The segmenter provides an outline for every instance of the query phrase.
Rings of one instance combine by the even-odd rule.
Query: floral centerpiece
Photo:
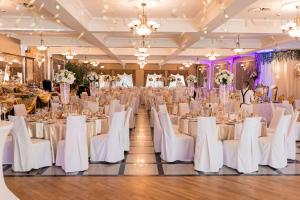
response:
[[[172,75],[168,77],[168,81],[171,82],[175,82],[176,81],[176,77]]]
[[[68,104],[70,100],[70,85],[74,83],[75,79],[76,81],[75,75],[73,72],[63,69],[57,72],[54,77],[54,81],[60,85],[61,103],[64,104]]]
[[[164,78],[162,77],[158,77],[157,76],[156,81],[163,82],[164,80]]]
[[[63,69],[61,70],[60,70],[56,73],[54,77],[54,81],[59,84],[64,83],[69,84],[73,84],[75,80],[76,80],[75,75],[73,72]]]
[[[215,81],[220,87],[219,94],[220,102],[224,105],[228,102],[229,92],[227,89],[227,86],[231,84],[233,81],[234,77],[233,73],[232,73],[228,70],[221,70],[216,74]]]
[[[153,78],[151,77],[148,79],[151,83],[153,80]]]
[[[112,80],[113,82],[116,81],[117,82],[121,80],[122,79],[118,76],[112,76],[111,78],[111,82]]]
[[[110,82],[112,80],[110,75],[104,75],[104,81],[106,82]]]
[[[95,72],[89,72],[86,77],[87,77],[87,78],[89,82],[90,95],[92,96],[96,96],[96,84],[95,82],[99,81],[99,75]]]
[[[219,85],[227,86],[230,85],[233,81],[234,77],[233,73],[232,73],[228,70],[223,70],[219,71],[216,75],[215,82]]]
[[[197,77],[193,75],[189,75],[186,79],[187,82],[190,83],[197,83]]]
[[[88,76],[86,76],[90,83],[91,82],[99,81],[99,75],[95,72],[90,72],[86,75]]]

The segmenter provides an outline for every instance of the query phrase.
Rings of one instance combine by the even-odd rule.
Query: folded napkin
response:
[[[43,131],[44,133],[43,129],[44,131],[44,124],[41,122],[37,122],[36,125],[36,135],[35,133],[36,138],[43,138],[44,136]]]

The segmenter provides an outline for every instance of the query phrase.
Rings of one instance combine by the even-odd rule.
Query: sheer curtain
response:
[[[286,97],[290,96],[294,96],[296,98],[300,98],[300,79],[296,79],[295,73],[296,65],[299,61],[283,61],[279,62],[277,61],[273,61],[273,62],[269,64],[265,64],[261,65],[260,72],[259,83],[263,84],[264,85],[270,86],[270,94],[271,92],[271,88],[274,86],[278,86],[278,95],[285,94]]]

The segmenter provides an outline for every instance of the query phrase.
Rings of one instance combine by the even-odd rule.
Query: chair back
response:
[[[65,139],[64,156],[64,163],[62,167],[66,172],[75,171],[83,171],[87,169],[89,164],[88,161],[88,148],[87,144],[86,121],[86,117],[82,115],[78,116],[68,116],[67,118],[66,133]]]
[[[155,108],[153,106],[152,110],[153,114],[154,132],[154,148],[155,152],[161,152],[161,140],[163,132],[163,131],[159,118],[158,114]]]
[[[182,116],[190,112],[189,104],[187,103],[179,103],[179,115]]]
[[[259,143],[258,138],[260,134],[261,130],[261,118],[259,117],[254,117],[250,118],[246,118],[243,127],[240,140],[239,141],[238,151],[237,156],[237,165],[238,171],[245,173],[248,173],[253,172],[258,170],[258,166],[260,158],[259,147]]]
[[[276,129],[277,126],[282,115],[283,117],[285,110],[285,108],[277,107],[275,108],[274,109],[274,110],[272,114],[272,118],[270,123],[269,128],[274,129]]]
[[[31,170],[31,164],[30,166],[31,160],[31,141],[25,121],[24,117],[22,116],[8,116],[9,120],[9,121],[13,122],[12,134],[13,136],[13,169],[16,171],[27,171]]]

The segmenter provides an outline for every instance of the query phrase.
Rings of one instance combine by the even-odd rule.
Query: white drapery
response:
[[[116,84],[117,87],[125,87],[130,88],[128,87],[133,87],[133,83],[132,74],[128,74],[124,73],[124,74],[119,75],[121,74],[116,75],[120,78],[120,81],[117,81]]]
[[[278,86],[278,95],[285,94],[285,96],[293,96],[296,98],[300,98],[300,78],[296,79],[295,73],[296,65],[299,61],[283,61],[279,62],[277,61],[273,61],[273,62],[269,64],[265,64],[261,65],[260,72],[260,76],[259,83],[269,86],[270,86],[271,89],[273,86]],[[271,91],[273,90],[269,89],[270,93],[269,96],[271,96]]]
[[[177,81],[170,82],[169,85],[170,89],[172,87],[181,86],[185,86],[185,82],[184,77],[185,76],[177,74],[175,75],[171,74],[170,76],[174,76],[176,80]]]
[[[164,82],[160,80],[156,80],[162,78],[162,75],[158,74],[154,74],[156,73],[152,74],[148,74],[147,77],[146,83],[146,87],[151,87],[155,88],[160,87],[164,87]]]
[[[110,86],[110,82],[108,81],[104,81],[104,79],[106,75],[101,74],[100,76],[99,74],[99,82],[98,80],[99,84],[99,88],[109,87]]]

